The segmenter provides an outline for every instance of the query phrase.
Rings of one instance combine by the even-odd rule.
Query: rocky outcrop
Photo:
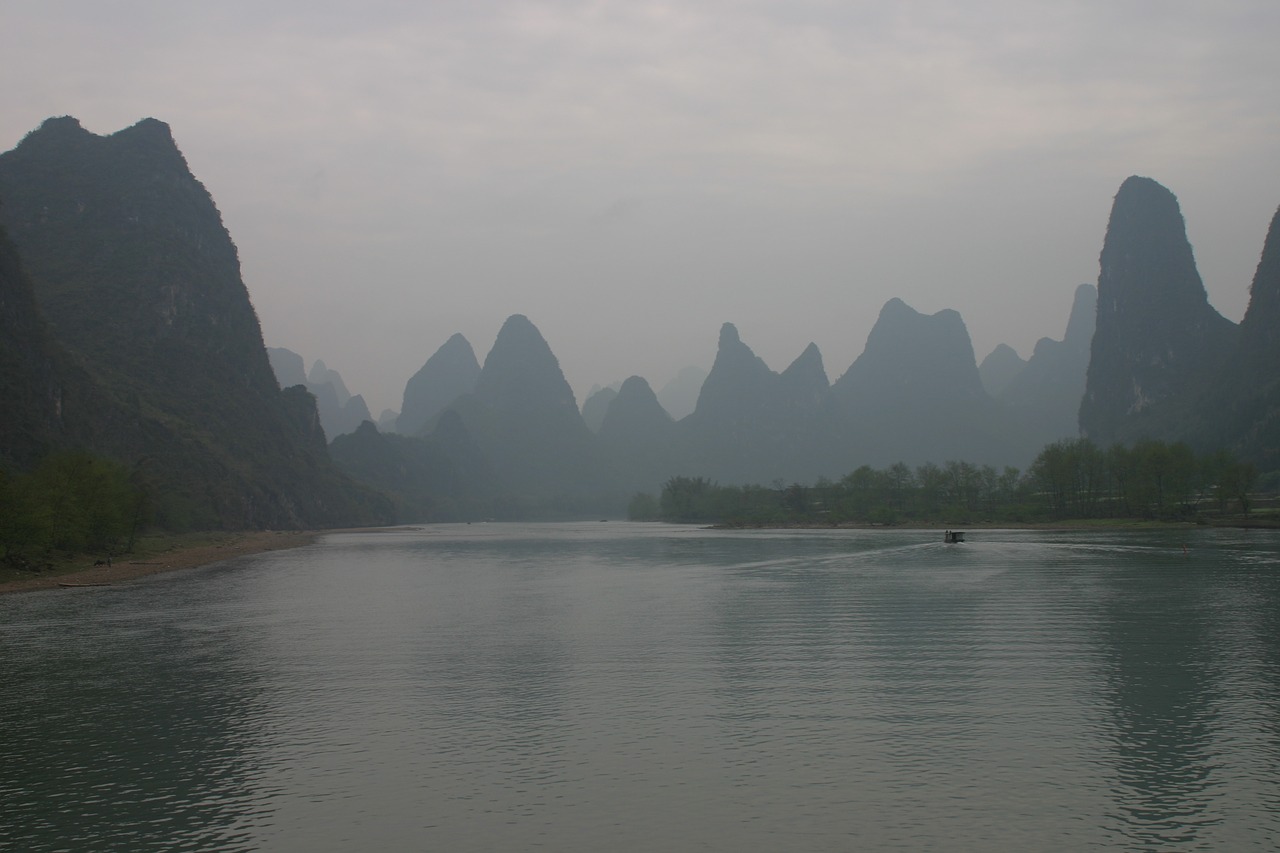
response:
[[[375,500],[338,473],[310,431],[315,405],[282,394],[269,363],[256,316],[240,274],[236,250],[207,191],[190,173],[167,125],[150,118],[105,138],[87,132],[72,118],[51,119],[0,158],[0,217],[22,256],[39,307],[56,342],[82,364],[107,399],[85,447],[136,468],[153,490],[161,520],[177,527],[306,527],[373,522],[380,518]],[[117,423],[111,411],[126,412]]]
[[[84,371],[78,369],[51,337],[37,306],[31,287],[16,251],[4,231],[0,228],[0,411],[0,467],[28,468],[50,451],[83,442],[89,439],[85,415],[103,406]]]
[[[1171,192],[1148,177],[1127,178],[1115,197],[1100,258],[1096,322],[1084,396],[1079,413],[1079,426],[1088,437],[1103,445],[1139,437],[1174,438],[1180,432],[1187,407],[1222,370],[1224,359],[1234,346],[1237,328],[1210,306],[1187,237],[1178,202]]]
[[[1280,210],[1276,211],[1269,226],[1260,260],[1251,284],[1249,305],[1240,325],[1236,346],[1219,377],[1195,408],[1193,441],[1204,448],[1226,447],[1265,471],[1280,470],[1280,374],[1276,371],[1280,362]]]

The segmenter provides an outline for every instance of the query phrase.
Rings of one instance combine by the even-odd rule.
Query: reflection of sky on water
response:
[[[145,586],[130,588],[41,593],[5,599],[0,630],[0,718],[4,733],[0,740],[0,848],[18,850],[253,850],[253,825],[269,819],[261,767],[256,763],[256,727],[262,684],[236,632],[176,586],[161,597]]]
[[[1110,747],[1099,757],[1111,767],[1114,804],[1108,827],[1130,844],[1155,849],[1261,841],[1264,836],[1244,832],[1231,804],[1241,787],[1269,802],[1275,816],[1277,754],[1257,751],[1259,737],[1280,704],[1280,668],[1276,667],[1276,613],[1280,603],[1280,582],[1275,555],[1260,565],[1256,553],[1219,550],[1217,544],[1238,534],[1194,538],[1188,551],[1166,541],[1123,560],[1102,561],[1098,574],[1106,593],[1096,628],[1103,655],[1101,674],[1108,714],[1099,726]]]
[[[943,546],[933,532],[726,532],[599,523],[564,526],[477,525],[331,537],[322,545],[118,588],[0,598],[0,710],[7,736],[0,740],[0,843],[19,849],[420,849],[697,849],[980,848],[1126,846],[1171,849],[1261,846],[1280,833],[1280,583],[1279,538],[1197,532],[1188,558],[1153,534],[974,533],[964,546]]]

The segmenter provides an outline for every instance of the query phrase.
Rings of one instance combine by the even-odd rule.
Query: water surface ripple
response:
[[[1254,531],[1096,532],[975,531],[964,545],[944,545],[937,531],[714,531],[672,526],[597,523],[452,525],[328,535],[319,544],[108,588],[40,592],[0,598],[0,849],[39,851],[640,850],[1271,850],[1280,845],[1280,535]]]

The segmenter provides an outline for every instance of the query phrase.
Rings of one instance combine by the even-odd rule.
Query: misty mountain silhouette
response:
[[[458,398],[473,391],[481,369],[471,345],[464,336],[459,333],[453,335],[424,363],[423,367],[410,378],[405,388],[401,410],[396,425],[396,431],[405,435],[418,435],[426,428],[431,420]]]
[[[868,466],[952,461],[1025,467],[1047,442],[1083,432],[1100,444],[1150,437],[1238,451],[1266,468],[1280,466],[1280,386],[1274,368],[1280,353],[1280,213],[1271,225],[1252,286],[1248,313],[1238,329],[1209,306],[1174,194],[1147,177],[1126,179],[1115,198],[1102,250],[1098,286],[1079,286],[1062,341],[1042,338],[1027,361],[1000,347],[979,368],[961,315],[950,308],[925,316],[897,298],[885,303],[860,355],[833,384],[813,343],[779,374],[753,353],[731,322],[721,325],[716,357],[692,404],[663,403],[638,375],[588,401],[595,433],[588,426],[551,348],[527,316],[509,316],[481,366],[461,334],[448,339],[407,384],[396,436],[378,432],[361,400],[321,361],[305,376],[301,357],[284,350],[266,351],[232,243],[210,196],[189,171],[166,125],[150,118],[106,138],[89,134],[72,118],[49,119],[0,160],[0,235],[0,441],[0,462],[22,469],[53,448],[85,447],[139,469],[162,500],[162,522],[177,527],[325,526],[390,520],[388,500],[342,475],[331,461],[394,498],[398,519],[579,515],[624,505],[634,490],[656,491],[671,476],[686,475],[733,483],[810,482]],[[662,392],[677,401],[702,374],[687,369]]]
[[[357,487],[331,465],[310,394],[281,393],[268,361],[258,322],[241,277],[236,251],[209,194],[191,174],[166,125],[151,118],[104,138],[85,131],[74,118],[49,119],[0,158],[0,219],[18,249],[41,314],[56,342],[82,364],[105,401],[85,428],[66,439],[136,468],[157,494],[162,521],[177,527],[308,527],[378,521],[388,508],[384,499]]]
[[[1159,402],[1180,408],[1187,405],[1221,371],[1223,360],[1235,343],[1237,327],[1211,307],[1193,257],[1178,202],[1170,191],[1150,178],[1133,176],[1125,180],[1114,200],[1100,259],[1096,324],[1088,366],[1086,390],[1078,415],[1083,433],[1101,445],[1143,437],[1172,438],[1180,431],[1173,412],[1150,411]]]

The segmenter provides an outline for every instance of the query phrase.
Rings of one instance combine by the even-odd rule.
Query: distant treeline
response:
[[[96,553],[107,556],[131,549],[133,538],[146,519],[149,507],[146,493],[124,465],[82,451],[53,453],[31,472],[14,476],[0,468],[0,562],[16,568],[34,568],[43,564],[51,552]]]
[[[1248,513],[1258,477],[1254,467],[1223,452],[1197,456],[1186,444],[1148,441],[1103,450],[1087,439],[1070,439],[1046,446],[1026,472],[952,461],[941,466],[930,463],[912,469],[901,462],[880,471],[864,465],[837,481],[821,479],[814,484],[722,486],[700,477],[677,476],[665,482],[660,497],[640,493],[632,499],[628,514],[636,520],[743,525],[864,523],[869,524],[1008,522],[1032,522],[1091,518],[1190,519],[1206,513]]]

